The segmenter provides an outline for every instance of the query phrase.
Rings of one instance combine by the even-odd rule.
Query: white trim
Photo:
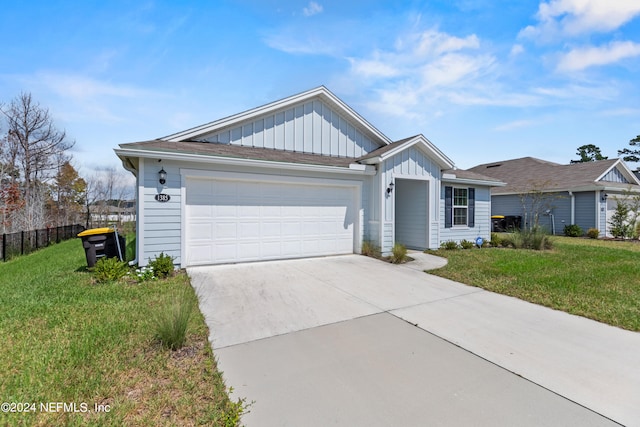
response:
[[[618,158],[616,162],[615,162],[603,173],[598,177],[597,177],[595,181],[598,182],[612,170],[618,166],[622,166],[621,173],[630,181],[629,185],[634,185],[632,184],[640,185],[640,181],[635,175],[628,167],[625,162]]]
[[[245,121],[251,120],[261,115],[269,114],[286,108],[301,102],[308,101],[317,97],[336,107],[345,115],[357,123],[359,128],[375,138],[382,145],[386,145],[392,142],[389,138],[377,129],[350,107],[331,92],[324,85],[316,88],[258,107],[215,121],[208,123],[161,138],[171,141],[182,141],[198,137],[199,136],[212,133],[227,127],[231,127]]]
[[[129,149],[115,149],[116,154],[120,157],[131,157],[148,158],[181,161],[186,161],[211,164],[238,166],[247,166],[261,168],[273,168],[302,171],[339,173],[361,175],[373,175],[376,173],[375,168],[371,166],[367,166],[363,169],[358,165],[346,167],[282,162],[262,160],[225,157],[185,153]]]
[[[144,258],[144,240],[145,214],[144,216],[145,208],[144,198],[145,182],[145,161],[143,160],[138,162],[137,189],[137,210],[136,233],[136,257],[139,266],[145,266],[146,262]]]
[[[451,177],[444,178],[444,175],[450,175],[448,174],[443,174],[442,182],[450,183],[454,184],[460,184],[480,186],[499,187],[503,187],[507,185],[506,183],[502,182],[491,181],[483,180],[477,180],[465,178],[449,178]]]
[[[450,159],[423,135],[418,135],[410,141],[400,144],[392,149],[375,157],[363,160],[362,162],[368,164],[373,164],[380,163],[417,144],[420,144],[421,149],[428,157],[436,162],[441,168],[446,169],[453,168],[455,163]]]

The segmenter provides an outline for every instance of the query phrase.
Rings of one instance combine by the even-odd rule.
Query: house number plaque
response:
[[[155,195],[155,200],[162,203],[167,202],[170,200],[170,196],[167,194],[160,193]]]

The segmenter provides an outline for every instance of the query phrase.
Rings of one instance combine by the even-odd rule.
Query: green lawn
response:
[[[3,349],[0,353],[0,396],[2,402],[36,403],[33,413],[0,413],[0,425],[90,425],[95,426],[146,425],[235,425],[244,404],[230,401],[208,342],[208,332],[202,316],[196,306],[191,317],[186,347],[176,351],[165,350],[155,341],[152,320],[156,311],[165,309],[174,298],[186,289],[193,293],[185,274],[162,281],[152,281],[141,284],[116,283],[103,285],[93,284],[91,274],[86,271],[83,248],[79,240],[71,240],[0,265],[0,333]],[[47,413],[40,405],[52,403],[75,404],[75,412],[70,412],[74,407],[47,406],[54,412]],[[101,405],[110,412],[94,412],[95,405]]]
[[[448,266],[428,272],[433,274],[499,293],[511,296],[634,331],[640,331],[640,242],[622,242],[560,237],[553,237],[554,249],[549,251],[520,250],[500,248],[489,248],[451,251],[441,250],[430,252],[448,259]]]

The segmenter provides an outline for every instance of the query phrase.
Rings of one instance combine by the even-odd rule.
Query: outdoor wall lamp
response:
[[[158,173],[159,177],[159,182],[162,186],[163,185],[166,183],[166,179],[167,175],[166,171],[162,168]]]
[[[608,194],[607,193],[603,193],[601,200],[604,202],[606,202],[607,198],[608,198]]]
[[[391,182],[388,187],[386,191],[387,191],[387,194],[389,194],[393,191],[394,185],[394,184],[395,183]]]

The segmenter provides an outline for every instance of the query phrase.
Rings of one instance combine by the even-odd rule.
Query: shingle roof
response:
[[[458,179],[472,180],[483,181],[494,182],[499,185],[504,184],[500,179],[468,170],[456,169],[449,169],[443,171],[443,175],[446,174],[455,175],[457,180]]]
[[[179,142],[175,142],[163,140],[153,140],[148,141],[120,144],[120,147],[124,149],[131,149],[177,153],[205,155],[219,157],[260,160],[267,161],[341,167],[349,168],[349,164],[357,162],[355,158],[333,157],[313,154],[262,148],[246,147],[228,144],[183,141]]]
[[[597,182],[597,179],[610,169],[619,159],[605,160],[564,165],[529,157],[483,164],[469,169],[469,171],[494,177],[508,184],[504,187],[492,189],[492,194],[499,194],[516,193],[524,191],[529,191],[533,188],[561,191],[576,189],[604,187],[619,187],[623,189],[628,188],[629,184],[606,182]]]

